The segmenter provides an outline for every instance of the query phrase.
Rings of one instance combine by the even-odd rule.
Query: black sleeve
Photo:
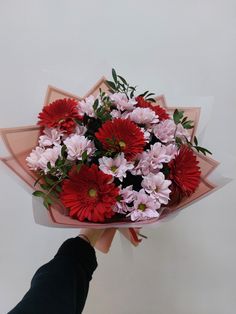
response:
[[[83,239],[77,237],[66,240],[59,249],[56,255],[51,261],[39,268],[32,279],[30,288],[19,304],[7,314],[77,314],[82,312],[87,296],[89,286],[89,282],[92,278],[92,275],[97,266],[95,251],[91,245]]]

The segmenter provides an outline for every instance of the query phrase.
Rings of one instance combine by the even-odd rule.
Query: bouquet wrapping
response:
[[[104,77],[82,98],[51,86],[48,87],[43,110],[39,113],[37,125],[13,128],[1,129],[1,137],[8,152],[7,156],[1,157],[1,161],[26,183],[33,192],[33,208],[36,222],[49,226],[107,228],[122,228],[125,235],[127,228],[134,230],[148,224],[153,224],[185,207],[216,189],[217,185],[209,181],[208,177],[219,163],[209,157],[210,152],[199,145],[196,135],[200,114],[200,107],[184,107],[179,108],[167,107],[164,96],[156,96],[148,91],[136,95],[136,87],[130,86],[113,68],[112,73],[113,80],[109,81]]]

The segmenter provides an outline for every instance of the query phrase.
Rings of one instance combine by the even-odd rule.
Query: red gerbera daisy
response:
[[[106,174],[99,170],[97,165],[94,164],[90,167],[83,165],[78,173],[75,167],[70,173],[68,178],[63,183],[60,198],[65,207],[70,209],[69,215],[72,217],[76,217],[80,221],[87,220],[93,222],[103,222],[107,218],[111,218],[115,214],[112,208],[116,203],[119,190],[114,183],[111,183],[112,176]]]
[[[76,121],[75,123],[74,119],[81,119],[81,117],[78,112],[77,105],[77,101],[73,99],[69,99],[65,98],[66,99],[59,99],[45,106],[42,111],[38,116],[39,119],[38,124],[43,127],[59,127],[63,130],[64,130],[69,134],[73,132],[76,126]]]
[[[169,178],[172,182],[170,199],[175,203],[178,203],[184,196],[188,196],[192,194],[196,189],[199,185],[201,172],[196,157],[193,152],[188,146],[182,145],[176,158],[172,160],[169,164],[170,171]]]
[[[128,119],[117,118],[117,119],[112,120],[105,122],[99,130],[95,134],[96,138],[102,143],[104,149],[114,152],[124,152],[126,159],[130,160],[134,159],[137,154],[142,152],[145,145],[145,141],[143,133],[139,127],[135,123]]]
[[[159,117],[159,119],[160,121],[165,120],[170,118],[168,114],[165,109],[158,105],[154,106],[153,106],[151,102],[145,100],[142,96],[138,96],[137,98],[136,96],[137,105],[138,107],[145,108],[149,108],[153,110]]]

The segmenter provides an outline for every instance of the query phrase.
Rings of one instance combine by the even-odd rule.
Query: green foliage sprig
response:
[[[193,123],[195,122],[191,120],[190,119],[189,121],[187,117],[184,117],[184,111],[180,111],[177,109],[176,108],[173,115],[173,119],[176,125],[180,124],[178,123],[182,124],[183,128],[188,129],[192,129],[194,127]]]
[[[112,92],[118,92],[125,93],[128,99],[132,98],[134,97],[134,93],[136,90],[137,86],[133,86],[129,85],[127,81],[121,76],[117,74],[114,68],[112,70],[112,75],[113,81],[107,80],[105,80]]]
[[[50,162],[47,163],[47,167],[48,169],[47,174],[40,170],[38,179],[35,181],[34,186],[39,185],[42,190],[35,190],[32,194],[37,197],[42,197],[44,206],[48,209],[53,203],[53,197],[56,198],[58,197],[61,191],[61,185],[62,181],[68,177],[68,174],[72,167],[72,161],[67,160],[67,156],[66,145],[63,145],[61,149],[61,156],[59,156],[55,163],[55,166],[52,166]]]

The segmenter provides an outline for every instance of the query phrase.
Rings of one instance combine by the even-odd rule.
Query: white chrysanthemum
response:
[[[49,161],[52,167],[56,166],[55,165],[55,163],[59,156],[61,156],[61,146],[59,145],[57,145],[52,148],[48,148],[42,153],[41,157],[38,162],[38,167],[44,171],[46,173],[47,173],[49,169],[48,169],[47,165]]]
[[[27,164],[30,169],[35,171],[39,169],[39,161],[41,157],[45,150],[44,148],[40,147],[37,146],[30,154],[26,159],[27,163]]]
[[[124,153],[120,153],[117,157],[113,158],[107,157],[103,157],[99,159],[99,167],[104,173],[109,174],[117,178],[121,181],[126,177],[126,172],[129,170],[133,169],[133,164],[127,161],[124,156]]]
[[[129,111],[134,109],[135,104],[137,104],[137,102],[134,98],[130,99],[127,98],[126,94],[122,93],[118,92],[120,93],[115,93],[110,95],[110,98],[115,105],[116,105],[117,109],[122,111],[126,110]]]
[[[67,148],[68,157],[66,157],[70,160],[82,160],[82,155],[85,151],[87,152],[87,156],[89,157],[95,152],[95,148],[94,143],[90,140],[86,139],[86,137],[75,134],[66,139],[64,142]]]
[[[96,99],[93,95],[91,95],[85,98],[85,99],[78,102],[78,107],[79,113],[83,115],[84,114],[88,115],[90,117],[95,117],[95,114],[93,106]]]
[[[43,131],[44,135],[41,135],[39,138],[39,145],[42,147],[46,147],[59,144],[61,143],[61,139],[64,134],[63,132],[56,128],[45,128]]]
[[[159,213],[156,210],[160,208],[160,204],[159,202],[155,200],[142,189],[138,192],[134,191],[134,201],[133,210],[126,216],[130,216],[131,220],[133,221],[144,220],[159,217]]]
[[[168,187],[170,186],[171,182],[170,180],[165,180],[165,176],[162,172],[158,172],[160,173],[154,174],[151,173],[144,177],[144,178],[141,184],[145,191],[150,194],[150,196],[157,200],[162,204],[167,204],[169,200],[169,195],[171,191]]]
[[[133,209],[127,204],[133,203],[132,202],[134,198],[132,185],[127,187],[123,189],[120,188],[120,190],[117,203],[115,205],[113,208],[113,211],[122,214],[124,214],[128,212]]]
[[[154,123],[158,123],[159,120],[157,115],[156,115],[154,111],[149,108],[141,108],[137,107],[139,108],[135,108],[129,115],[130,120],[138,124],[145,125],[149,125]]]

